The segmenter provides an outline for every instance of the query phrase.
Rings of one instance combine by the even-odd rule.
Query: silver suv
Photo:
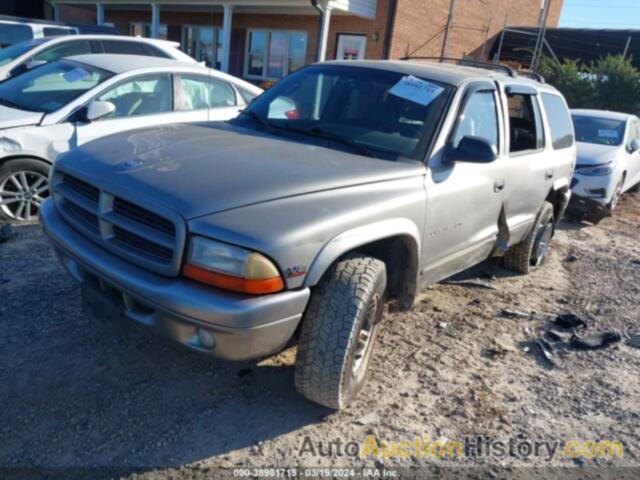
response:
[[[564,99],[555,89],[539,81],[522,78],[509,69],[485,69],[411,60],[321,63],[301,69],[262,94],[235,120],[219,124],[162,126],[101,138],[61,156],[52,173],[52,197],[41,207],[41,221],[67,270],[82,284],[83,304],[91,315],[110,321],[122,319],[138,322],[190,348],[229,360],[243,360],[270,355],[297,339],[295,386],[306,397],[330,408],[342,408],[362,389],[386,303],[399,310],[411,309],[416,291],[493,256],[503,256],[506,266],[524,274],[543,264],[555,227],[570,199],[570,181],[576,158],[572,124]]]

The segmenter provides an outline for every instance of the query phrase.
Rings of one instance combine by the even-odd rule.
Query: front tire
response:
[[[386,268],[383,262],[374,258],[356,254],[349,254],[332,265],[315,288],[304,318],[298,346],[295,370],[295,386],[299,393],[314,402],[333,409],[341,409],[360,392],[365,383],[376,338],[379,330],[384,308],[386,285]]]
[[[529,273],[544,264],[549,245],[554,233],[555,224],[554,221],[554,210],[553,205],[549,202],[545,201],[539,211],[533,226],[531,230],[525,239],[519,243],[509,248],[504,257],[504,264],[509,269],[524,274]]]
[[[30,222],[37,219],[39,207],[49,195],[49,187],[48,183],[49,167],[47,163],[34,159],[18,158],[5,161],[0,166],[0,220],[16,223]]]

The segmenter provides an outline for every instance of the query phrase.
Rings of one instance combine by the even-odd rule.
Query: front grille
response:
[[[78,219],[78,221],[82,223],[84,227],[92,231],[93,233],[98,234],[99,232],[99,221],[97,215],[86,210],[70,201],[66,200],[64,202],[64,208],[68,210],[69,214],[73,216]]]
[[[71,189],[77,193],[81,195],[87,199],[96,203],[98,202],[100,193],[99,189],[85,182],[74,177],[69,175],[64,175],[64,183]]]
[[[159,231],[170,236],[175,236],[175,225],[170,221],[150,211],[129,202],[121,198],[115,197],[113,205],[113,211],[118,214],[143,224],[148,227]]]
[[[156,207],[146,208],[120,196],[103,190],[74,175],[56,172],[52,181],[52,187],[56,204],[64,219],[82,233],[114,253],[139,265],[166,275],[174,275],[178,273],[184,244],[185,232],[184,225],[174,212],[168,211],[162,214],[163,210]]]
[[[115,241],[121,243],[123,247],[135,249],[139,255],[149,256],[164,262],[170,262],[173,256],[173,250],[159,245],[143,237],[137,235],[117,226],[113,226],[113,237]]]

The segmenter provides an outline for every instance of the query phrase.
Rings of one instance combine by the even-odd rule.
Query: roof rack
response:
[[[518,75],[533,79],[539,82],[540,83],[546,83],[545,78],[541,75],[535,72],[524,70],[518,70],[517,73]]]
[[[500,71],[514,78],[518,76],[515,70],[505,65],[483,62],[475,60],[447,57],[423,56],[407,56],[400,59],[404,61],[409,60],[432,60],[437,61],[440,63],[451,62],[455,62],[460,65],[467,66],[471,66]]]

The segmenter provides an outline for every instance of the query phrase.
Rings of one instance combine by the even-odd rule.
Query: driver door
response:
[[[436,282],[481,262],[490,255],[496,244],[498,236],[498,223],[502,208],[506,169],[502,147],[504,140],[501,134],[503,124],[496,88],[492,83],[481,82],[468,88],[463,98],[455,123],[446,143],[429,162],[426,182],[427,212],[422,263],[429,266],[423,273],[423,281],[429,283]],[[456,147],[464,136],[476,137],[487,141],[493,148],[496,154],[496,160],[486,163],[461,161],[451,162],[446,159],[446,150]]]
[[[171,75],[167,73],[159,73],[135,77],[124,81],[99,94],[94,100],[112,102],[116,110],[108,116],[89,123],[77,123],[77,144],[81,145],[96,138],[124,131],[179,122],[181,113],[173,111],[173,91]]]

